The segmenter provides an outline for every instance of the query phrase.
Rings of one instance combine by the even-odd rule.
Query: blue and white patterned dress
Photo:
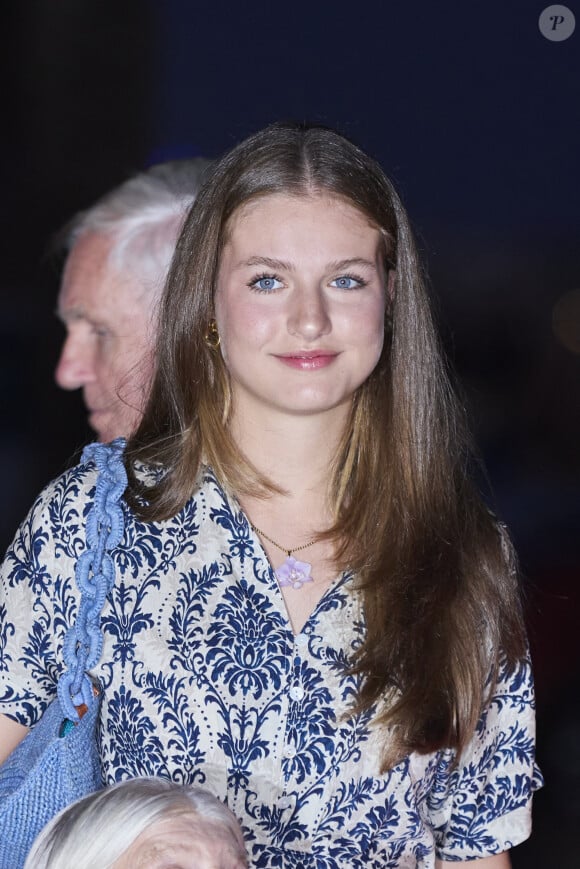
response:
[[[127,507],[124,543],[115,551],[116,583],[103,612],[105,642],[101,661],[94,672],[104,688],[100,733],[103,776],[107,783],[145,774],[204,785],[227,802],[242,822],[252,866],[291,869],[377,869],[387,867],[433,867],[436,855],[452,862],[495,854],[523,840],[529,835],[531,794],[541,781],[534,764],[533,692],[528,664],[502,679],[467,752],[454,769],[452,751],[410,756],[384,775],[379,772],[383,734],[373,727],[371,714],[349,717],[348,712],[358,681],[347,673],[348,660],[364,634],[364,619],[351,576],[344,573],[326,593],[301,632],[294,637],[281,595],[266,556],[246,517],[230,503],[208,470],[200,489],[174,519],[154,524],[138,523]],[[61,641],[76,612],[75,563],[85,547],[84,523],[95,481],[95,467],[85,465],[63,475],[44,491],[20,529],[2,567],[0,595],[0,711],[33,726],[53,696],[61,666]]]

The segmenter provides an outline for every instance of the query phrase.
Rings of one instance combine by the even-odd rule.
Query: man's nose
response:
[[[313,341],[331,331],[331,322],[328,309],[328,301],[325,296],[323,288],[319,287],[305,287],[297,288],[290,301],[290,308],[288,318],[288,328],[291,334],[301,337],[308,341]]]
[[[62,389],[73,390],[81,387],[95,379],[94,366],[94,355],[88,341],[81,336],[69,333],[65,339],[55,373],[55,381]]]

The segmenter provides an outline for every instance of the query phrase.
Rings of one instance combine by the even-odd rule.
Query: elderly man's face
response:
[[[101,441],[108,441],[116,437],[130,435],[139,422],[146,400],[152,372],[152,304],[157,295],[130,271],[122,271],[108,260],[112,239],[95,233],[86,233],[79,238],[67,257],[58,304],[58,315],[65,325],[67,333],[55,374],[59,387],[70,390],[81,388],[89,416],[89,422]]]

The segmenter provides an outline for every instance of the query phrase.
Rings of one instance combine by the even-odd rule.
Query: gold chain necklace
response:
[[[273,572],[281,588],[282,587],[291,587],[295,589],[300,589],[306,582],[312,582],[311,571],[312,565],[307,562],[303,562],[293,558],[293,553],[301,551],[313,545],[317,540],[312,540],[307,543],[292,549],[282,546],[254,525],[250,523],[253,531],[283,552],[287,553],[287,557],[281,566]]]

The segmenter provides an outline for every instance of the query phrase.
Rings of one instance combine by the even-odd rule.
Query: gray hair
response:
[[[120,270],[137,271],[144,284],[159,290],[164,284],[176,243],[188,211],[204,181],[212,162],[203,157],[158,164],[132,177],[100,198],[92,207],[77,214],[66,226],[59,237],[65,251],[69,252],[80,237],[89,233],[101,234],[111,238],[110,262]]]
[[[236,865],[247,866],[247,857],[242,835],[238,822],[226,805],[206,790],[194,786],[180,785],[166,779],[142,777],[120,783],[89,795],[74,803],[56,816],[41,832],[35,841],[25,863],[25,869],[109,869],[130,847],[139,835],[155,823],[179,815],[198,815],[203,821],[204,836],[214,835],[230,846],[232,860]]]

